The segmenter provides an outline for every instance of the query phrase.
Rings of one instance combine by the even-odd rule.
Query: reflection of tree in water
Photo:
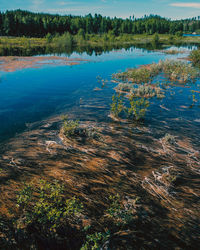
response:
[[[95,45],[95,46],[88,45],[82,46],[60,46],[54,47],[48,46],[28,47],[28,48],[9,46],[2,47],[0,51],[0,56],[27,56],[42,55],[55,53],[58,54],[65,54],[69,57],[73,52],[80,53],[80,54],[85,53],[90,56],[94,54],[95,56],[100,55],[103,53],[109,52],[113,50],[123,49],[127,50],[131,48],[142,48],[146,50],[162,49],[162,45],[160,44],[156,45],[152,43],[147,43],[145,44],[136,44],[134,45],[130,44],[116,45],[112,44],[108,44],[100,46]]]

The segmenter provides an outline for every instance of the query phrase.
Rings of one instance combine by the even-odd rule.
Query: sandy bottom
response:
[[[44,65],[65,65],[67,66],[80,64],[83,61],[87,61],[80,58],[73,58],[73,59],[65,57],[55,56],[51,56],[27,57],[7,56],[5,57],[0,57],[0,70],[8,72],[13,72],[20,69],[31,68],[38,68],[43,66]]]

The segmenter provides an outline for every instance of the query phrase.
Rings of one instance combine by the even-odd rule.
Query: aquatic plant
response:
[[[77,119],[76,121],[70,120],[65,120],[63,126],[64,135],[67,137],[70,137],[75,135],[79,126],[79,122]]]
[[[194,82],[200,74],[199,70],[195,68],[190,64],[186,62],[177,61],[173,60],[164,60],[166,61],[161,61],[160,60],[159,65],[166,77],[167,78],[172,81],[176,81],[182,83],[190,82]]]
[[[101,136],[98,130],[93,126],[88,126],[86,127],[80,124],[81,123],[77,120],[70,120],[68,117],[68,115],[61,116],[61,117],[64,123],[61,129],[66,137],[86,137],[91,139],[100,140],[101,138]]]
[[[134,117],[137,121],[143,118],[144,118],[145,115],[148,107],[149,107],[150,104],[148,100],[146,100],[143,98],[134,98],[133,96],[129,98],[130,102],[130,108],[128,108],[128,113],[129,117]]]
[[[138,97],[151,98],[156,96],[158,98],[163,98],[165,96],[164,93],[160,87],[154,87],[150,85],[146,84],[142,85],[141,85],[131,88],[131,95],[135,97]]]
[[[164,61],[160,61],[158,64],[154,63],[149,65],[145,65],[139,68],[128,69],[126,72],[114,74],[113,78],[119,79],[123,82],[116,87],[116,90],[121,90],[125,89],[125,90],[129,91],[133,89],[132,83],[146,85],[150,85],[157,76],[163,73],[166,79],[167,80],[182,83],[194,82],[200,75],[200,71],[192,66],[192,65],[186,62],[184,62],[173,60],[166,60]],[[126,81],[128,80],[129,82]]]
[[[168,144],[175,145],[176,143],[176,141],[175,136],[172,135],[167,133],[163,138],[163,141]]]
[[[83,210],[83,206],[81,202],[75,197],[68,199],[65,198],[64,193],[64,186],[57,181],[50,183],[44,180],[40,180],[38,186],[34,185],[26,185],[22,190],[18,192],[17,203],[18,208],[21,210],[21,218],[17,221],[18,227],[31,225],[33,227],[39,232],[47,237],[52,234],[57,235],[60,229],[67,226],[72,223],[78,223],[80,214]]]
[[[92,234],[87,235],[86,237],[86,241],[82,247],[81,246],[81,250],[95,250],[104,249],[104,244],[108,241],[109,241],[110,236],[110,232],[108,230],[106,233],[98,232],[96,232]]]
[[[112,98],[111,109],[111,113],[116,117],[118,117],[122,112],[123,111],[125,110],[125,107],[123,103],[123,99],[122,99],[121,95],[113,95]]]
[[[122,92],[120,91],[125,92],[130,92],[132,90],[133,86],[132,84],[128,83],[119,83],[115,89],[116,89],[116,91]]]
[[[193,64],[196,65],[200,66],[200,49],[196,50],[194,50],[190,53],[189,57]]]
[[[107,217],[112,219],[117,226],[121,226],[126,225],[132,222],[135,214],[135,203],[137,202],[138,198],[137,198],[133,201],[130,203],[125,204],[127,205],[122,204],[119,194],[112,196],[109,197],[109,199],[110,205],[106,212]]]

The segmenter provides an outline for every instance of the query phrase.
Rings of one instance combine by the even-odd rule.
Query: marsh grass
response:
[[[173,81],[181,83],[185,83],[188,82],[192,83],[198,78],[200,74],[199,70],[195,68],[190,64],[186,62],[184,62],[173,60],[164,60],[166,61],[161,61],[157,64],[155,63],[148,65],[143,66],[139,68],[129,69],[125,72],[121,73],[113,74],[113,79],[118,79],[122,81],[129,81],[129,83],[140,84],[150,84],[154,81],[155,77],[160,76],[158,75],[163,74],[166,79],[166,80]],[[125,86],[128,91],[132,87],[128,87],[127,82]],[[118,88],[122,88],[123,87],[122,83]]]
[[[144,65],[138,68],[129,69],[125,72],[114,74],[112,75],[113,81],[119,84],[113,89],[120,94],[112,97],[111,112],[115,117],[118,117],[125,113],[128,119],[133,118],[136,120],[140,120],[145,117],[146,112],[151,103],[147,99],[155,98],[160,99],[164,98],[167,91],[169,85],[175,86],[178,84],[186,85],[195,83],[195,82],[200,76],[200,71],[189,63],[175,60],[165,60],[158,63],[153,63],[149,65]],[[125,101],[122,101],[122,97],[119,95],[125,95],[129,101],[128,106]],[[196,100],[195,96],[193,92],[193,101],[197,101]]]

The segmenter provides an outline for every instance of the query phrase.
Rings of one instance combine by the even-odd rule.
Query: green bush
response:
[[[130,108],[128,109],[128,113],[130,117],[134,116],[136,120],[140,120],[141,119],[145,116],[147,109],[149,106],[149,101],[148,101],[143,98],[138,98],[140,99],[132,97],[130,99]]]
[[[66,199],[64,193],[64,186],[60,184],[56,181],[49,183],[44,180],[41,180],[38,186],[26,185],[18,194],[17,201],[17,205],[22,212],[22,216],[20,220],[18,220],[19,228],[21,224],[26,226],[31,225],[36,228],[40,232],[47,237],[50,235],[56,236],[61,228],[67,227],[71,224],[78,223],[78,218],[81,213],[83,209],[83,205],[78,199],[74,197],[70,199]]]
[[[119,116],[124,110],[124,106],[122,97],[119,95],[113,95],[112,98],[111,108],[111,112],[115,117],[119,117]]]
[[[108,231],[107,233],[97,232],[96,232],[93,234],[87,235],[86,237],[86,241],[84,245],[82,246],[81,250],[97,250],[104,249],[103,246],[109,239],[110,237],[110,232]]]
[[[62,115],[63,122],[64,120],[63,129],[64,134],[66,137],[70,137],[75,135],[77,130],[79,127],[79,122],[78,120],[72,121],[74,120],[69,120],[67,115],[63,116]]]
[[[106,212],[106,215],[113,220],[116,225],[119,226],[127,225],[133,221],[134,213],[134,206],[137,199],[134,202],[134,203],[124,205],[121,201],[120,197],[117,193],[117,195],[109,197],[110,203],[110,205]]]
[[[189,59],[190,57],[190,60],[194,63],[192,64],[196,65],[200,66],[200,50],[193,50],[190,54]]]

